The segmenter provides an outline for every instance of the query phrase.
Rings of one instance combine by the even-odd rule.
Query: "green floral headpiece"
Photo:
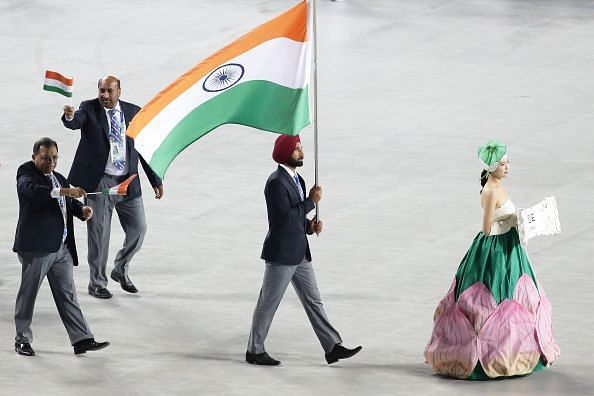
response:
[[[499,161],[504,157],[507,152],[507,147],[503,144],[495,140],[492,140],[480,146],[479,146],[477,151],[478,157],[482,164],[484,170],[490,173],[496,170],[499,164]]]

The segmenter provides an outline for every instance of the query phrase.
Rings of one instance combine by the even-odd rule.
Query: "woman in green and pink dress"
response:
[[[481,202],[483,209],[482,231],[478,233],[460,264],[450,289],[435,310],[433,333],[424,353],[425,359],[437,373],[458,378],[475,380],[524,375],[551,365],[559,355],[559,349],[552,335],[551,305],[533,271],[525,251],[520,243],[516,226],[517,222],[515,207],[503,185],[503,180],[507,177],[509,169],[506,146],[496,141],[491,141],[478,148],[478,156],[483,164]]]

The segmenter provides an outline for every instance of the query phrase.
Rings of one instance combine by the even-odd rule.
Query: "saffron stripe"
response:
[[[51,79],[59,81],[64,84],[67,85],[72,86],[73,84],[73,80],[72,78],[68,78],[64,76],[59,73],[51,71],[49,71],[49,70],[45,72],[45,78],[47,79]]]
[[[279,16],[256,28],[228,45],[200,63],[177,79],[151,100],[137,116],[139,118],[130,127],[131,131],[128,135],[134,137],[158,114],[176,98],[217,67],[269,40],[280,37],[285,37],[295,41],[305,42],[307,38],[307,18],[308,6],[306,0],[302,2]]]

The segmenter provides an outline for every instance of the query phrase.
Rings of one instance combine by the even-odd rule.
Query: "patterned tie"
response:
[[[66,206],[65,197],[61,196],[57,198],[62,214],[64,221],[63,239],[61,240],[64,242],[66,238],[67,234],[67,229]],[[52,173],[47,175],[46,176],[53,188],[61,188],[61,187],[56,177]]]
[[[115,167],[120,171],[124,169],[125,164],[125,160],[122,159],[123,143],[123,138],[121,128],[121,124],[118,110],[116,109],[109,110],[110,120],[110,131],[109,133],[112,156],[112,162]]]
[[[293,178],[295,182],[299,192],[300,197],[303,202],[304,199],[304,192],[303,192],[301,184],[299,178],[297,174],[295,174]]]
[[[120,119],[118,116],[118,112],[116,109],[113,109],[109,110],[111,126],[110,129],[110,138],[114,139],[116,141],[120,142],[122,141],[120,125]]]

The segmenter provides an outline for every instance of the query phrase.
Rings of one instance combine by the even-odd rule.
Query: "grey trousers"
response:
[[[146,233],[146,223],[142,197],[128,199],[124,196],[106,195],[95,195],[87,197],[87,204],[92,207],[94,213],[92,218],[87,221],[88,245],[88,259],[90,270],[90,277],[89,288],[105,288],[108,282],[106,271],[109,249],[112,214],[115,207],[120,223],[125,233],[125,237],[122,249],[118,251],[114,263],[114,270],[123,276],[127,278],[129,264],[134,254],[140,250]],[[99,184],[98,189],[110,188],[122,181],[120,177],[104,175]]]
[[[325,352],[330,352],[336,344],[342,343],[340,335],[329,322],[323,307],[312,264],[305,259],[299,265],[281,265],[267,262],[262,286],[253,317],[247,351],[256,354],[265,352],[264,343],[276,311],[290,281],[291,282],[305,310],[311,324]]]
[[[36,298],[43,279],[47,276],[51,291],[60,316],[69,336],[71,344],[94,336],[91,332],[78,304],[73,276],[73,260],[66,246],[63,243],[58,252],[46,254],[19,252],[18,258],[22,265],[22,271],[21,284],[17,295],[15,307],[15,318],[16,332],[15,343],[31,343],[33,339],[31,324]]]

